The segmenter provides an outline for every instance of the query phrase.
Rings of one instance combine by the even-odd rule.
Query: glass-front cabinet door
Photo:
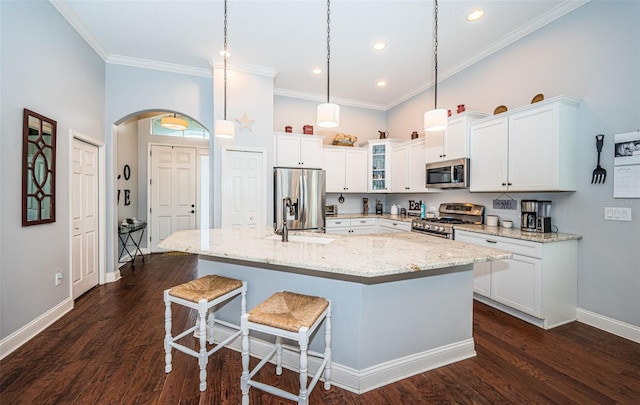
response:
[[[371,158],[371,191],[383,191],[387,190],[388,169],[388,158],[387,154],[389,149],[387,144],[370,144],[371,152],[370,154]]]

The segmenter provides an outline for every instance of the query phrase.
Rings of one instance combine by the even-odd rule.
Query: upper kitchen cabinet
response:
[[[386,139],[382,140],[367,141],[369,151],[369,192],[391,192],[391,179],[392,167],[391,163],[392,157],[392,145],[396,145],[405,141],[394,139]]]
[[[324,148],[324,169],[326,173],[326,192],[345,193],[366,193],[368,190],[368,148],[333,146],[328,146]]]
[[[469,158],[469,131],[471,123],[488,116],[487,114],[472,112],[464,112],[448,119],[447,130],[427,133],[425,139],[425,154],[426,158],[425,163],[437,162],[447,160],[465,158]]]
[[[323,137],[311,135],[275,132],[275,155],[276,153],[275,166],[278,167],[323,168]]]
[[[420,193],[434,191],[426,187],[425,154],[425,138],[412,140],[402,144],[393,146],[391,161],[392,165],[391,191],[394,193]]]
[[[575,167],[576,159],[575,148],[577,140],[576,126],[578,107],[581,101],[570,97],[561,96],[519,108],[510,112],[481,120],[471,125],[470,132],[470,192],[519,191],[572,191],[576,189],[576,176]]]

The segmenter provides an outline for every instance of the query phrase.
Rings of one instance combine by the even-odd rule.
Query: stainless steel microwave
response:
[[[430,163],[426,164],[426,188],[440,188],[444,189],[459,188],[469,188],[469,158],[463,158],[459,159]]]

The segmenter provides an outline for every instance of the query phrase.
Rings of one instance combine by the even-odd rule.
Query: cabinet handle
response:
[[[392,223],[393,226],[398,226],[398,224],[396,223]]]
[[[491,240],[486,240],[487,243],[491,243],[496,244],[499,242]]]
[[[506,186],[507,184],[506,183],[502,183],[502,186]]]
[[[513,184],[509,182],[509,183],[506,184],[510,186]]]

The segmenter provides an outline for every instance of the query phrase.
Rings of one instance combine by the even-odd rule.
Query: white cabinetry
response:
[[[326,173],[326,192],[343,193],[341,192],[362,193],[368,192],[368,150],[365,148],[343,147],[336,146],[336,147],[329,146],[324,148],[324,163],[323,167]]]
[[[323,168],[323,138],[318,136],[278,132],[277,132],[275,134],[275,154],[276,152],[275,166],[280,167]]]
[[[470,127],[470,154],[471,160],[470,191],[571,191],[576,189],[576,160],[575,147],[577,139],[576,129],[579,100],[573,98],[561,96],[482,120]]]
[[[474,291],[477,299],[546,329],[576,320],[577,290],[577,240],[541,243],[464,231],[455,230],[455,240],[461,242],[504,250],[513,253],[512,259],[474,264]]]
[[[369,155],[369,192],[390,192],[392,187],[391,183],[392,169],[392,145],[404,142],[401,140],[386,139],[384,140],[368,141]]]
[[[398,221],[384,218],[380,218],[378,221],[378,233],[391,232],[407,232],[411,231],[411,222]]]
[[[394,145],[392,150],[391,163],[392,164],[391,191],[395,193],[408,193],[427,192],[431,191],[426,186],[425,155],[425,139],[409,141],[399,145]]]
[[[469,158],[469,129],[471,123],[487,116],[486,114],[473,112],[465,112],[449,118],[446,130],[434,132],[428,132],[425,137],[425,163],[429,163],[454,159],[465,158]]]
[[[376,233],[377,223],[377,218],[362,218],[340,219],[327,218],[325,222],[325,233],[346,235],[361,234],[372,234]]]

